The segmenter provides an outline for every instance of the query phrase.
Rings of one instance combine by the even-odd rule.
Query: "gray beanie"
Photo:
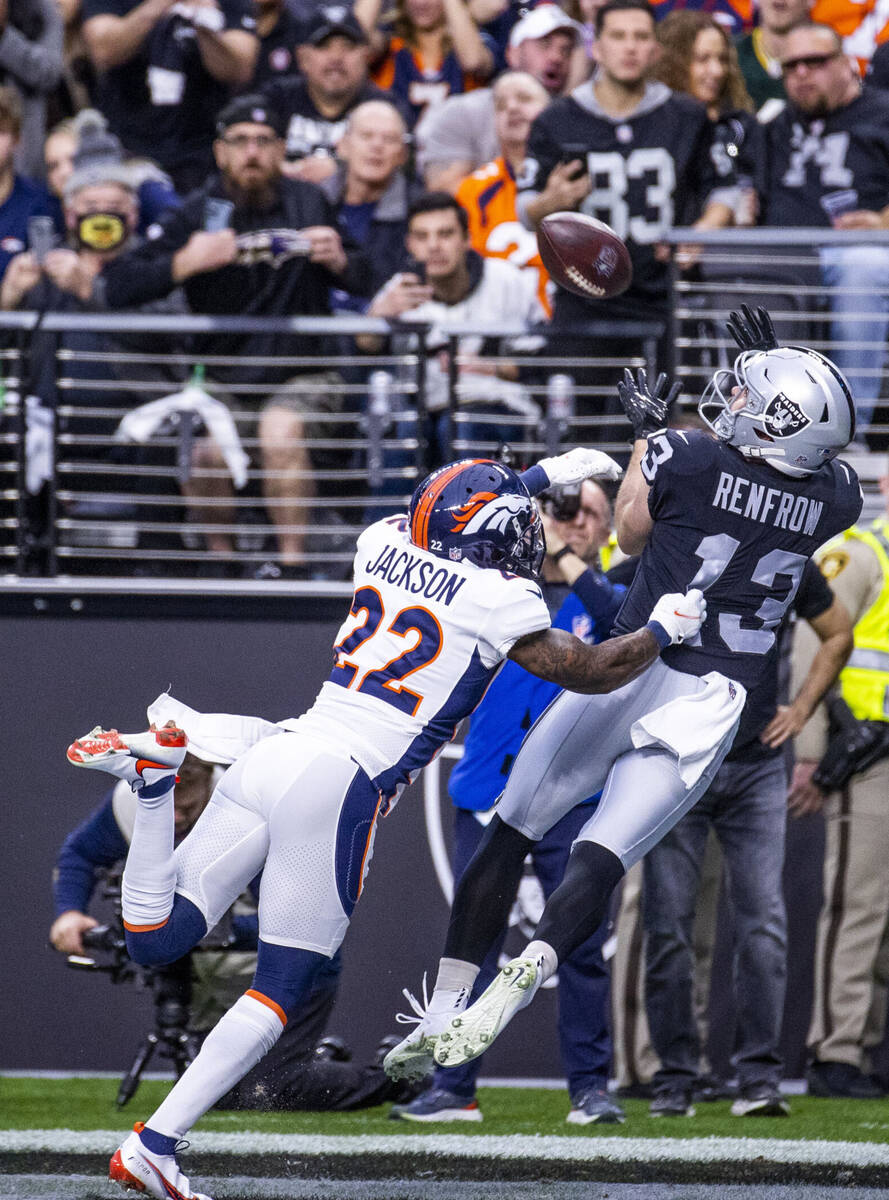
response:
[[[77,192],[86,187],[107,183],[115,183],[135,192],[138,186],[131,169],[125,162],[123,148],[118,138],[108,130],[106,118],[94,109],[85,109],[75,118],[74,127],[78,135],[78,141],[73,160],[73,171],[64,188],[64,199],[69,199]]]

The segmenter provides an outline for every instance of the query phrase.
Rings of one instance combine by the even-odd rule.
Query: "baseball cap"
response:
[[[557,30],[563,30],[573,33],[576,39],[580,38],[583,32],[581,26],[568,16],[566,12],[554,3],[543,3],[532,9],[514,26],[510,34],[509,43],[510,47],[518,47],[523,41],[543,38]]]
[[[339,34],[348,38],[357,43],[367,43],[369,37],[349,6],[343,5],[324,5],[316,10],[306,22],[304,40],[310,44],[317,46],[327,38],[335,34]]]
[[[221,137],[228,128],[238,123],[248,123],[268,125],[279,138],[285,136],[285,122],[279,111],[267,103],[266,98],[260,94],[250,94],[237,97],[222,109],[218,115],[216,125],[217,136]]]

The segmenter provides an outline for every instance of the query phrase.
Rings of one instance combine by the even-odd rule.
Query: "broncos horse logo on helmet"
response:
[[[414,491],[409,508],[410,536],[414,544],[440,557],[455,561],[467,561],[484,568],[495,568],[536,579],[545,553],[545,541],[539,515],[527,488],[516,473],[502,464],[488,459],[467,459],[442,467],[427,477]]]

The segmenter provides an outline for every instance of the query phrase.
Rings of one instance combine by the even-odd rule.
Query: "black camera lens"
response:
[[[581,489],[579,484],[572,484],[552,488],[542,494],[541,498],[545,512],[556,521],[565,522],[574,520],[581,507]]]

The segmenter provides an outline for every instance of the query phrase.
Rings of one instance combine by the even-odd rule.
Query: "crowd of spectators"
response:
[[[590,359],[589,321],[608,319],[612,336],[595,339],[597,361],[642,352],[638,322],[660,333],[658,356],[668,366],[669,251],[662,238],[670,227],[795,226],[860,230],[889,228],[886,71],[877,31],[832,0],[736,0],[700,7],[675,0],[569,0],[525,5],[503,0],[360,0],[351,5],[294,0],[0,0],[0,307],[125,312],[161,304],[182,312],[246,318],[369,314],[433,324],[425,344],[430,464],[459,437],[497,442],[528,433],[540,416],[529,382],[542,376],[508,359],[509,345],[483,337],[461,340],[456,365],[446,351],[449,322],[548,324],[547,354]],[[270,553],[276,571],[303,574],[313,501],[329,492],[339,470],[360,464],[360,451],[336,447],[344,411],[355,425],[366,403],[361,354],[416,346],[396,330],[390,340],[334,338],[311,341],[279,333],[206,336],[170,347],[207,364],[202,386],[233,414],[255,470],[250,487],[277,532]],[[866,436],[881,392],[881,347],[889,327],[889,249],[833,245],[823,248],[815,276],[787,266],[788,288],[823,284],[828,331],[858,399],[861,436]],[[632,287],[616,301],[586,301],[552,286],[537,253],[535,227],[547,213],[575,209],[608,222],[628,243],[635,268]],[[197,437],[180,488],[195,535],[225,569],[238,519],[229,455],[216,437]],[[611,410],[602,396],[614,370],[591,363],[572,369],[588,438]],[[418,229],[449,222],[455,257],[444,260]],[[69,179],[77,154],[90,168],[91,187],[73,194]],[[684,246],[676,256],[682,271],[701,273],[700,251]],[[445,417],[455,386],[463,421],[449,425]]]

